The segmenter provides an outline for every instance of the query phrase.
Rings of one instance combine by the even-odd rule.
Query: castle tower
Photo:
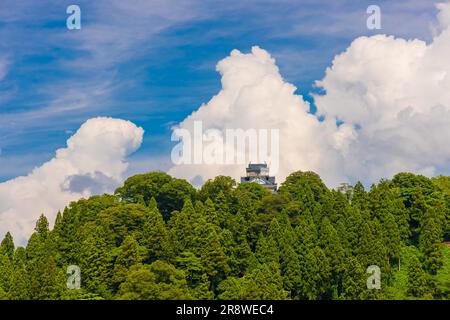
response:
[[[246,170],[246,176],[241,178],[241,183],[249,183],[253,182],[259,184],[264,187],[274,192],[277,190],[277,185],[275,181],[275,176],[269,176],[269,169],[267,164],[254,164],[250,163]]]

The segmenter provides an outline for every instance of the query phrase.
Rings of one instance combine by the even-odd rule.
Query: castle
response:
[[[269,176],[269,169],[267,164],[254,164],[250,163],[246,169],[246,176],[241,178],[241,183],[249,183],[253,182],[259,184],[264,187],[272,191],[272,192],[276,192],[277,188],[277,184],[274,176]]]

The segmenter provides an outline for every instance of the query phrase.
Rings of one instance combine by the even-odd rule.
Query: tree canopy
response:
[[[185,180],[174,178],[163,172],[153,172],[132,176],[112,195],[100,195],[70,203],[57,217],[52,227],[43,213],[25,247],[16,247],[9,231],[0,243],[0,299],[347,299],[450,299],[450,247],[444,244],[450,242],[450,177],[429,178],[411,173],[399,173],[390,180],[382,180],[367,191],[360,182],[330,191],[315,172],[298,172],[291,173],[276,194],[255,183],[238,184],[230,177],[220,176],[208,181],[198,191]],[[367,288],[367,267],[377,265],[382,273],[380,290]],[[79,266],[81,288],[67,288],[68,266]]]

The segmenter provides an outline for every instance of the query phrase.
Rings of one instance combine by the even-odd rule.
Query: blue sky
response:
[[[309,93],[314,91],[314,80],[320,80],[335,55],[343,51],[357,36],[384,33],[406,38],[431,39],[436,10],[432,1],[320,1],[316,0],[282,1],[96,1],[19,1],[1,0],[0,10],[0,182],[26,174],[33,168],[52,158],[56,149],[64,146],[66,141],[86,119],[98,116],[110,116],[130,120],[145,129],[144,141],[141,148],[130,159],[135,171],[164,167],[161,163],[148,163],[149,158],[169,153],[173,144],[170,140],[170,126],[185,118],[220,90],[220,78],[215,69],[216,63],[235,48],[245,52],[255,44],[269,51],[275,58],[283,76],[298,87],[298,92],[310,100]],[[382,30],[371,31],[366,28],[366,7],[371,4],[378,4],[382,10]],[[66,7],[75,3],[81,7],[82,29],[69,31],[66,27]]]

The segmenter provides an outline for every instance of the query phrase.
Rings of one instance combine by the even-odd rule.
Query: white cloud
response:
[[[436,6],[439,10],[439,12],[437,16],[440,26],[441,30],[444,29],[448,28],[450,25],[450,6],[449,4],[444,2],[445,3],[440,3],[436,4]]]
[[[91,119],[85,122],[74,135],[67,140],[67,146],[57,150],[54,158],[32,171],[29,175],[16,178],[0,184],[0,236],[4,235],[7,231],[11,231],[17,242],[23,244],[32,232],[36,221],[40,214],[44,213],[48,218],[50,223],[54,222],[57,211],[63,209],[71,201],[100,192],[112,192],[121,182],[128,165],[124,159],[142,144],[143,129],[128,121],[117,119],[99,117]]]
[[[348,144],[344,138],[349,139],[353,134],[347,126],[337,127],[334,121],[325,121],[321,122],[313,115],[309,114],[309,104],[300,96],[293,93],[297,88],[283,80],[273,58],[264,50],[254,46],[250,54],[244,54],[236,50],[231,51],[230,56],[219,62],[216,68],[222,76],[222,90],[205,105],[200,108],[181,123],[178,127],[193,131],[193,122],[201,119],[204,131],[211,129],[217,129],[223,132],[227,129],[268,129],[278,129],[280,137],[280,169],[276,174],[278,179],[282,180],[291,172],[299,169],[312,170],[322,173],[328,182],[332,183],[345,178],[340,175],[336,162],[329,160],[338,157],[337,150],[346,149]],[[198,176],[205,180],[220,174],[229,175],[237,179],[241,176],[244,170],[243,164],[227,165],[188,165],[182,164],[172,168],[169,173],[198,182]],[[247,159],[251,159],[247,152]],[[205,150],[208,144],[204,144]]]
[[[448,20],[450,3],[438,5],[441,34],[435,36],[430,44],[420,40],[406,40],[384,35],[356,38],[346,51],[336,57],[323,80],[316,83],[324,90],[324,94],[315,96],[318,114],[324,116],[324,121],[318,121],[317,117],[307,113],[308,105],[302,97],[294,94],[295,87],[283,80],[274,61],[267,52],[255,46],[248,55],[234,50],[231,55],[218,63],[217,68],[222,77],[222,90],[177,126],[192,131],[194,121],[203,120],[203,129],[252,128],[278,128],[280,132],[280,170],[277,175],[279,182],[293,170],[313,170],[320,174],[328,185],[334,186],[341,182],[360,180],[368,184],[401,171],[410,171],[431,175],[450,172],[450,76],[450,32]],[[215,165],[178,165],[169,170],[172,174],[189,179],[207,179],[219,174],[226,174],[238,179],[244,171],[242,165],[227,166]],[[336,127],[335,122],[344,122]]]
[[[317,84],[327,92],[315,97],[319,113],[330,119],[336,118],[350,125],[360,127],[355,131],[356,137],[349,145],[349,150],[342,168],[346,176],[353,180],[358,179],[372,182],[382,177],[389,177],[399,171],[411,171],[432,175],[441,173],[448,174],[450,170],[450,147],[448,143],[450,136],[450,39],[449,19],[450,3],[438,5],[440,10],[439,19],[442,31],[430,44],[417,40],[408,41],[390,36],[381,35],[357,38],[345,52],[335,57],[332,67],[327,70],[325,78]]]

